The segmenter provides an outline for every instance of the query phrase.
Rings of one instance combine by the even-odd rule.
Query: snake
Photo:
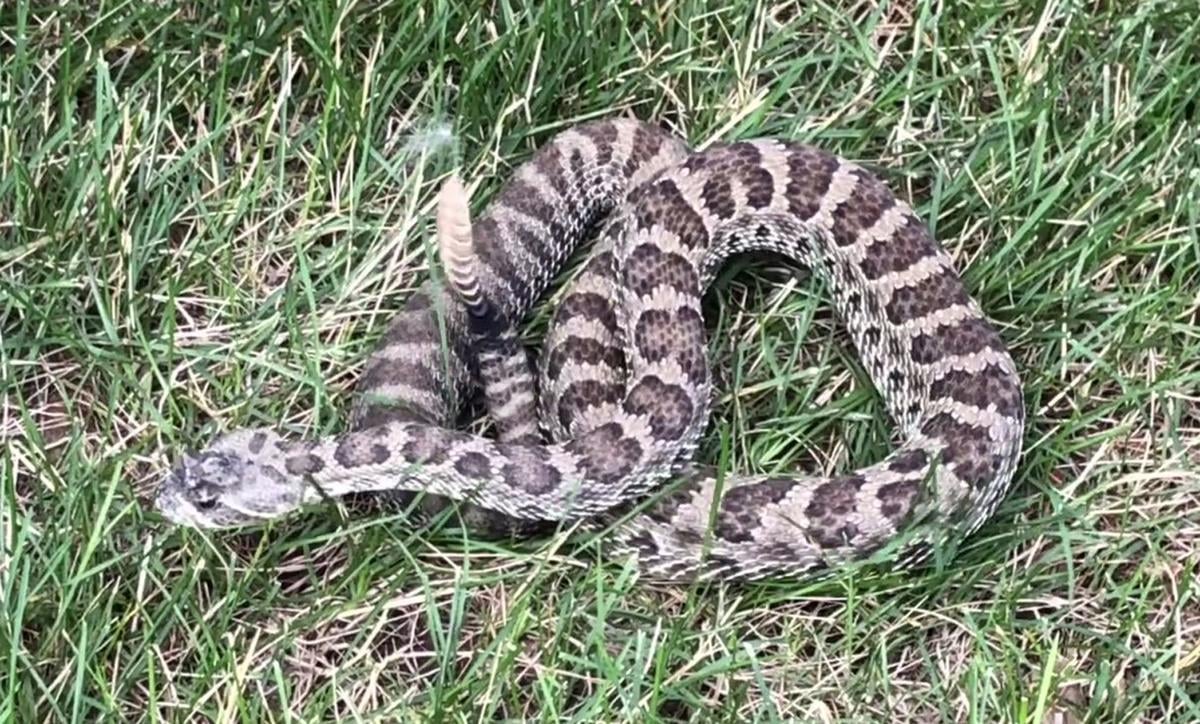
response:
[[[457,174],[443,181],[436,203],[436,237],[444,279],[432,273],[391,319],[363,368],[345,432],[297,439],[269,427],[246,427],[219,434],[202,450],[187,452],[162,477],[154,504],[170,523],[204,530],[255,525],[331,500],[415,500],[432,512],[454,506],[464,520],[492,530],[528,530],[547,525],[603,526],[606,556],[630,559],[642,576],[673,581],[804,577],[875,559],[896,568],[912,568],[974,532],[993,514],[1011,486],[1020,457],[1025,418],[1021,379],[1009,350],[922,219],[873,172],[838,155],[794,140],[764,137],[691,148],[681,137],[648,121],[607,117],[562,128],[518,166],[477,219],[471,216],[469,194]],[[892,444],[881,460],[838,475],[737,473],[693,460],[711,419],[713,382],[701,299],[731,256],[767,251],[799,264],[824,281],[834,310],[893,424]],[[551,312],[539,355],[524,348],[520,327],[578,251],[582,256]],[[492,431],[468,432],[456,424],[472,396],[481,394]]]

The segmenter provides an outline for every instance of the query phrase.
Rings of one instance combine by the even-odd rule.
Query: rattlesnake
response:
[[[628,513],[607,540],[613,552],[633,554],[645,575],[671,579],[742,579],[813,572],[865,557],[886,547],[901,564],[921,561],[943,541],[967,535],[991,515],[1010,485],[1021,448],[1025,416],[1020,381],[1011,356],[923,222],[872,173],[829,153],[793,142],[759,138],[696,150],[655,126],[631,120],[603,120],[563,130],[521,165],[481,218],[471,224],[462,186],[447,181],[440,198],[438,227],[448,284],[424,283],[391,323],[364,371],[349,433],[322,439],[292,442],[267,429],[236,430],[183,459],[164,479],[156,505],[171,521],[197,527],[223,527],[264,521],[328,496],[405,491],[463,501],[480,521],[596,521]],[[756,250],[776,251],[804,264],[828,281],[834,306],[898,429],[899,445],[879,463],[834,478],[724,475],[690,462],[709,417],[711,384],[700,298],[716,272],[732,254]],[[535,380],[514,330],[590,230],[602,224],[597,243],[552,317]],[[498,440],[449,429],[471,383],[482,383]],[[671,491],[639,511],[634,505],[672,480]],[[543,442],[536,419],[552,442]]]

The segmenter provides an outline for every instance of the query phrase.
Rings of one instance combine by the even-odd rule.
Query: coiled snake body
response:
[[[365,368],[349,432],[329,438],[289,442],[271,430],[234,430],[183,461],[164,479],[156,505],[172,521],[199,527],[222,527],[264,521],[328,496],[405,491],[465,501],[468,512],[489,511],[513,522],[605,519],[674,479],[680,484],[612,531],[612,549],[633,554],[644,573],[664,579],[745,578],[806,573],[864,557],[903,537],[897,561],[918,562],[940,541],[972,532],[991,514],[1011,483],[1025,425],[1022,392],[1012,358],[924,224],[870,172],[820,150],[768,138],[693,151],[658,127],[624,119],[583,124],[558,134],[515,173],[482,217],[471,224],[462,187],[448,182],[439,203],[439,239],[450,289],[429,281],[410,297]],[[801,262],[826,279],[837,312],[898,429],[899,444],[882,462],[838,477],[725,476],[689,462],[709,418],[710,377],[700,305],[702,292],[730,254],[768,249]],[[604,223],[592,254],[568,289],[550,324],[535,383],[514,330],[592,226]],[[481,382],[498,439],[450,430],[463,390]]]

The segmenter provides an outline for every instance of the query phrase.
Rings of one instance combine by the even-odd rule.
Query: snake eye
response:
[[[197,499],[195,502],[196,507],[201,510],[211,510],[216,506],[217,500],[215,496],[213,497],[205,497]]]

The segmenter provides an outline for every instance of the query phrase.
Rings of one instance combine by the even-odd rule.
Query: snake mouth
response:
[[[171,523],[199,530],[213,530],[233,528],[249,525],[259,522],[254,516],[230,515],[231,511],[227,508],[206,511],[187,496],[174,489],[164,489],[155,497],[154,506],[159,514]]]
[[[179,494],[175,486],[180,484],[178,473],[174,473],[168,476],[154,500],[154,507],[161,516],[171,523],[196,528],[204,527],[194,508],[184,496]]]
[[[158,513],[169,522],[197,529],[209,529],[230,527],[231,523],[220,519],[218,502],[215,496],[197,497],[197,491],[193,491],[189,476],[189,471],[199,458],[195,455],[189,454],[184,456],[182,462],[165,475],[159,487],[153,504]]]

